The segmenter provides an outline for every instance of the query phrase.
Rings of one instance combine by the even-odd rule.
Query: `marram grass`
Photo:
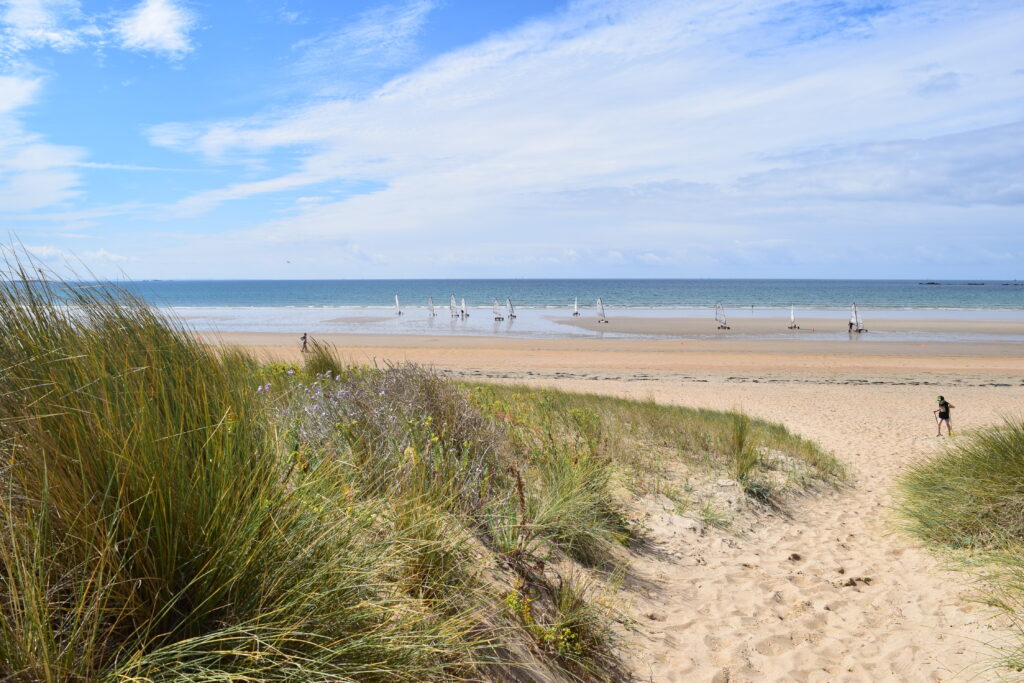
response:
[[[471,663],[473,619],[463,612],[438,613],[394,584],[415,548],[403,538],[379,534],[380,503],[347,499],[342,474],[332,461],[305,472],[291,467],[282,452],[268,408],[255,391],[254,362],[240,353],[215,353],[161,319],[141,303],[103,290],[21,280],[0,283],[0,362],[3,392],[0,396],[0,440],[4,464],[0,480],[0,679],[25,680],[309,679],[420,680],[455,675]]]
[[[1002,425],[959,437],[939,456],[919,463],[909,470],[900,481],[904,499],[900,509],[912,532],[925,540],[953,548],[990,548],[1015,543],[1024,543],[1024,421],[1008,420]]]
[[[634,533],[626,511],[631,497],[654,489],[671,463],[783,491],[843,477],[832,457],[778,426],[730,414],[515,387],[460,385],[417,366],[360,367],[341,364],[331,349],[314,343],[303,367],[259,364],[243,352],[206,347],[175,323],[115,288],[33,281],[16,264],[0,285],[0,588],[0,679],[16,681],[313,680],[370,681],[485,680],[620,680],[614,590],[623,555],[615,550]]]
[[[899,512],[905,529],[933,547],[942,550],[950,563],[978,577],[979,600],[997,608],[1006,618],[1017,642],[995,644],[997,665],[1018,673],[1024,670],[1024,420],[1008,419],[1000,425],[960,436],[949,444],[941,454],[916,464],[899,481]]]

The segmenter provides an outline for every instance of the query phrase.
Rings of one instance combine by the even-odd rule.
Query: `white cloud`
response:
[[[9,77],[0,77],[0,213],[33,210],[63,202],[78,195],[79,176],[68,167],[77,163],[84,153],[79,148],[47,143],[39,136],[25,131],[16,115],[17,111],[31,104],[37,96],[40,84],[38,80]]]
[[[930,203],[934,205],[953,204],[991,204],[1024,205],[1024,121],[1011,124],[916,140],[896,140],[868,143],[845,147],[828,147],[777,159],[776,168],[742,178],[739,185],[746,190],[761,195],[789,198],[804,196],[825,197],[840,201],[885,201]]]
[[[188,34],[194,27],[196,21],[192,12],[171,0],[143,0],[116,24],[115,31],[119,37],[121,46],[127,49],[160,53],[172,58],[179,58],[194,49]]]
[[[0,76],[0,116],[25,106],[33,101],[38,91],[40,84],[38,80],[6,76]]]
[[[82,43],[82,31],[88,31],[87,27],[70,28],[68,24],[70,20],[80,19],[80,9],[78,0],[8,0],[0,4],[0,24],[4,40],[0,46],[0,54],[19,52],[32,47],[47,46],[60,50],[67,50]]]
[[[82,12],[79,0],[0,0],[0,57],[12,64],[17,64],[17,55],[32,48],[47,47],[62,51],[84,46],[103,47],[111,43],[111,38],[124,49],[155,52],[173,59],[179,58],[193,49],[189,34],[195,24],[195,15],[175,0],[143,0],[132,9],[115,20],[103,16],[89,17]]]
[[[62,249],[52,245],[25,245],[24,249],[34,258],[46,261],[60,260],[65,261],[70,258],[70,254]],[[4,244],[4,248],[9,251],[18,251]]]
[[[112,263],[135,262],[139,261],[138,257],[130,256],[126,256],[110,252],[103,248],[93,251],[87,251],[82,254],[83,258],[88,261],[98,261]]]
[[[0,173],[0,212],[16,212],[33,210],[49,206],[79,196],[79,177],[74,173],[58,169],[49,169],[44,171],[27,172],[12,174],[6,178]]]

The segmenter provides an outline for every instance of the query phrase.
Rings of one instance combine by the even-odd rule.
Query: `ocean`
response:
[[[798,309],[847,310],[853,301],[866,310],[1024,310],[1024,281],[942,281],[936,285],[906,280],[605,279],[476,279],[468,280],[226,280],[138,281],[126,286],[155,305],[177,307],[299,307],[381,309],[392,308],[396,293],[405,307],[423,307],[430,296],[436,306],[446,306],[450,295],[466,299],[468,306],[489,308],[494,297],[503,303],[508,296],[518,308],[556,309],[569,307],[577,296],[582,305],[592,306],[600,296],[608,307],[619,309],[713,309],[717,301],[734,308],[781,309],[795,305]]]
[[[929,318],[1024,322],[1024,282],[998,281],[675,279],[470,279],[462,280],[282,280],[136,281],[123,286],[199,331],[251,331],[303,333],[428,334],[546,337],[641,336],[589,331],[557,323],[560,316],[568,316],[576,298],[583,316],[594,316],[596,298],[602,298],[609,316],[692,317],[711,316],[716,302],[722,302],[730,316],[745,315],[763,317],[787,316],[791,305],[804,317],[844,319],[854,301],[865,318]],[[496,323],[490,311],[495,298],[504,310],[506,297],[515,304],[517,317]],[[464,297],[471,316],[467,319],[452,320],[447,305],[453,294],[460,303]],[[438,317],[427,315],[428,296],[432,298]],[[404,315],[395,315],[394,296],[398,295]],[[871,336],[879,342],[893,337],[884,334]],[[996,341],[1024,341],[1015,337]]]

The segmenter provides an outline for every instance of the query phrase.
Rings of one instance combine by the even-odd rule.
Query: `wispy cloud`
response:
[[[45,261],[59,260],[64,261],[70,259],[71,255],[66,251],[58,247],[51,245],[24,245],[24,249],[35,258]],[[15,251],[10,247],[4,245],[4,251]]]
[[[951,71],[930,75],[914,86],[914,90],[919,94],[927,96],[927,95],[947,93],[956,89],[960,86],[962,75]]]
[[[9,76],[0,76],[0,115],[6,114],[27,105],[35,98],[40,86],[39,80]],[[9,135],[10,131],[4,131]]]
[[[413,0],[400,4],[388,4],[363,12],[352,21],[336,29],[325,31],[312,38],[304,40],[294,46],[294,50],[300,55],[294,65],[295,70],[305,78],[325,76],[333,80],[335,90],[339,79],[349,87],[364,84],[382,71],[405,64],[415,52],[416,44],[415,40],[436,2],[432,0]]]
[[[777,166],[773,169],[743,177],[738,184],[744,191],[770,197],[815,197],[850,202],[858,201],[924,203],[935,205],[964,205],[989,204],[1024,205],[1024,121],[1012,124],[929,138],[867,143],[843,147],[828,147],[775,159]]]
[[[134,256],[127,256],[111,252],[103,248],[93,251],[87,251],[82,254],[83,258],[87,261],[98,261],[112,263],[122,263],[139,261],[139,258]]]
[[[180,58],[192,50],[193,46],[189,33],[194,29],[196,19],[192,12],[171,0],[144,0],[118,21],[115,28],[121,46],[127,49],[156,52],[172,58]]]
[[[140,165],[99,162],[76,161],[68,165],[83,168],[113,170],[156,172],[179,173],[218,172],[214,169],[205,169],[201,171],[196,169],[172,168]]]
[[[104,248],[94,250],[75,253],[54,245],[23,245],[24,250],[28,252],[34,258],[51,265],[74,269],[78,265],[87,265],[122,264],[132,262],[138,262],[140,258],[133,256],[127,256],[111,252]],[[0,250],[8,253],[20,251],[21,246],[15,247],[0,243]]]
[[[39,80],[0,76],[0,212],[16,212],[34,210],[62,202],[79,195],[80,178],[69,167],[80,160],[84,152],[76,147],[50,144],[37,135],[25,131],[16,115],[18,110],[31,104],[37,95],[40,87]]]

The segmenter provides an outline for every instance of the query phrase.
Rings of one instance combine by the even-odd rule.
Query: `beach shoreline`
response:
[[[497,320],[491,311],[474,309],[468,317],[451,317],[446,309],[431,317],[423,310],[406,310],[403,316],[376,309],[357,310],[304,308],[214,308],[206,309],[164,309],[165,314],[200,334],[264,333],[330,335],[353,335],[460,338],[476,337],[501,339],[694,340],[738,339],[752,341],[915,342],[919,343],[978,342],[1024,343],[1024,311],[883,311],[863,316],[866,333],[848,334],[848,313],[811,311],[796,314],[797,329],[790,329],[789,312],[769,311],[742,312],[728,315],[728,329],[721,330],[710,312],[662,310],[609,311],[609,322],[599,322],[592,312],[577,317],[544,309],[519,309],[515,319],[499,315]]]

